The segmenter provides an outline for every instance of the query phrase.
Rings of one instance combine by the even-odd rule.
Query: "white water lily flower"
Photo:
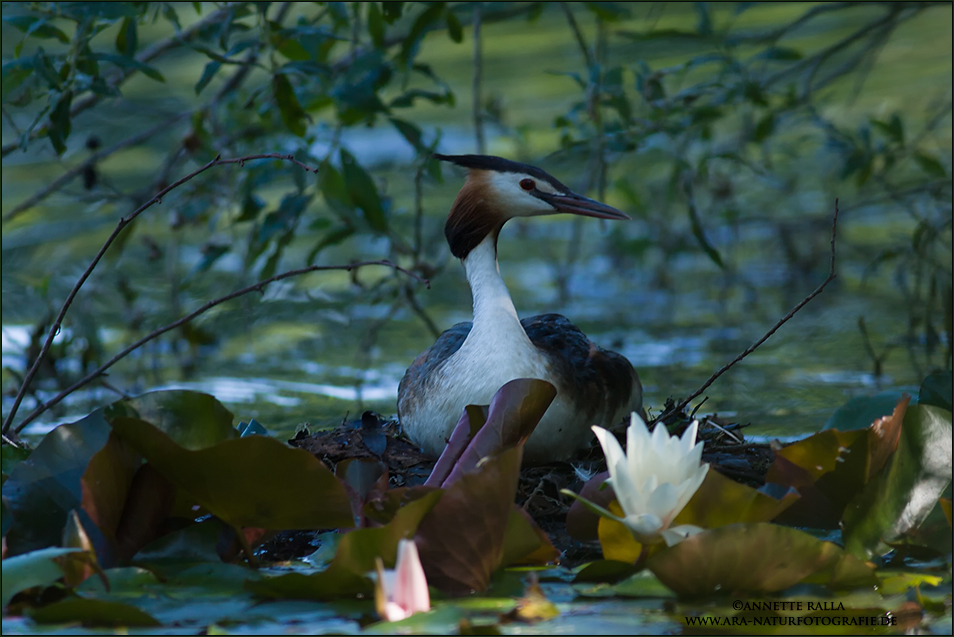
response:
[[[430,603],[428,587],[424,572],[414,540],[400,539],[398,546],[398,554],[394,570],[384,569],[381,560],[377,557],[377,580],[375,588],[375,598],[377,611],[380,617],[387,621],[400,621],[416,613],[430,610]]]
[[[699,422],[693,421],[680,438],[670,435],[664,425],[658,424],[651,435],[641,417],[634,412],[627,433],[627,450],[625,454],[616,438],[608,431],[599,427],[592,427],[604,451],[610,476],[606,483],[612,486],[625,517],[610,516],[626,526],[642,544],[657,542],[660,536],[670,546],[703,529],[687,524],[670,528],[675,517],[680,513],[703,482],[709,468],[709,464],[700,462],[704,443],[695,444]]]

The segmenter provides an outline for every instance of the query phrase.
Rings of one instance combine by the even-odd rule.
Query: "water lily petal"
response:
[[[663,527],[663,523],[658,516],[651,514],[628,515],[622,522],[628,528],[639,538],[650,538],[658,535],[660,531]]]
[[[668,546],[670,547],[693,535],[704,532],[706,529],[693,525],[680,525],[672,528],[662,530],[660,534]]]
[[[408,615],[430,609],[429,593],[425,574],[421,564],[415,542],[413,540],[401,539],[398,546],[398,555],[395,570],[395,579],[393,591],[388,597],[408,613]]]

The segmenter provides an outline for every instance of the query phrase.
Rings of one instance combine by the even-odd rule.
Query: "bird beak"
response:
[[[553,193],[535,192],[535,196],[556,208],[560,212],[592,217],[605,219],[622,220],[630,220],[629,216],[613,207],[571,192],[563,193]]]

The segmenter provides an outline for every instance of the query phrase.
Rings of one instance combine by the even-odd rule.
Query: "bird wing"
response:
[[[630,362],[622,355],[598,347],[578,328],[564,316],[552,313],[522,319],[521,323],[532,343],[549,354],[547,358],[558,380],[566,384],[565,388],[571,395],[580,397],[584,409],[598,406],[606,418],[615,418],[631,409],[639,411],[641,407],[641,387],[638,376]]]
[[[418,389],[431,374],[445,363],[453,354],[459,350],[472,328],[472,322],[461,322],[444,331],[433,345],[418,355],[408,368],[399,385],[398,393],[399,399],[397,411],[401,411],[401,398],[407,395],[407,390],[417,393],[414,389]]]

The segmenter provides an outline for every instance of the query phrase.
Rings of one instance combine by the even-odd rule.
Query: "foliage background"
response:
[[[302,422],[333,424],[367,406],[393,414],[396,385],[406,366],[444,328],[469,317],[469,292],[443,241],[441,225],[461,178],[427,157],[431,149],[458,154],[480,150],[540,165],[574,188],[631,212],[633,223],[609,224],[553,218],[508,226],[500,243],[502,269],[520,312],[562,311],[599,343],[625,353],[641,373],[650,407],[690,392],[712,371],[743,349],[825,277],[833,199],[841,199],[838,280],[764,347],[710,390],[709,408],[755,422],[760,433],[791,435],[817,428],[846,397],[885,388],[914,388],[931,368],[951,368],[951,8],[949,3],[687,4],[564,3],[40,3],[3,5],[3,413],[68,291],[117,221],[163,186],[214,158],[281,151],[320,169],[317,178],[283,161],[216,168],[171,194],[124,233],[77,298],[19,418],[141,336],[217,296],[280,271],[311,264],[388,258],[431,279],[432,290],[386,270],[310,274],[217,309],[120,362],[109,375],[44,416],[44,424],[67,421],[122,394],[169,386],[204,389],[283,436]],[[480,12],[482,54],[474,57],[474,11]]]

